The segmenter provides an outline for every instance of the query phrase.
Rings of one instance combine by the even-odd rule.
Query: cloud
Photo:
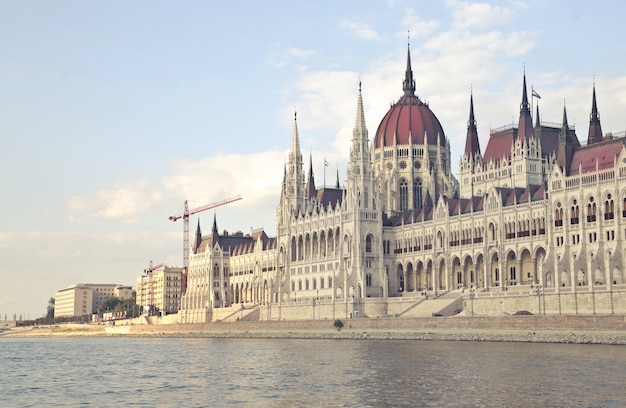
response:
[[[279,199],[284,163],[287,157],[287,151],[272,150],[251,154],[218,154],[198,160],[184,159],[170,164],[170,173],[158,181],[134,180],[118,183],[110,188],[106,188],[90,196],[75,196],[66,201],[71,212],[70,219],[75,220],[93,219],[108,220],[115,220],[127,223],[135,223],[142,220],[152,223],[154,213],[160,211],[154,218],[164,218],[177,212],[182,212],[182,203],[188,199],[190,209],[238,195],[242,195],[244,199],[236,204],[239,214],[226,222],[236,228],[264,225],[273,226],[273,213]],[[289,146],[290,134],[284,136],[287,150]],[[172,214],[164,214],[169,210]]]
[[[516,11],[509,8],[496,6],[488,3],[472,3],[465,1],[453,0],[449,0],[445,3],[453,10],[453,16],[454,20],[453,25],[458,28],[482,28],[482,29],[496,25],[506,25],[512,18]]]
[[[344,20],[339,23],[339,28],[347,30],[351,32],[358,37],[367,40],[376,40],[380,39],[380,35],[368,24],[354,21],[350,20]]]
[[[73,196],[67,200],[67,204],[72,212],[70,220],[76,221],[81,219],[75,215],[78,213],[96,218],[111,220],[119,220],[130,223],[135,223],[144,212],[163,199],[163,194],[157,183],[147,179],[121,182],[115,185],[111,188],[99,191],[96,195],[91,197],[85,196]]]
[[[308,49],[303,49],[296,47],[292,47],[285,50],[281,45],[277,45],[274,52],[270,56],[268,60],[269,64],[277,68],[283,67],[287,65],[294,60],[307,60],[316,53],[316,50]]]

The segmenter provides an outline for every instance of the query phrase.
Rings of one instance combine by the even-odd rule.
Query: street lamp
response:
[[[471,309],[471,315],[473,318],[474,314],[474,309],[473,304],[475,296],[475,289],[473,288],[472,287],[470,291]]]

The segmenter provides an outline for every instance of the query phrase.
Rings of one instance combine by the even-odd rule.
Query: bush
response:
[[[334,327],[339,331],[343,328],[344,324],[340,319],[336,319],[333,324]]]

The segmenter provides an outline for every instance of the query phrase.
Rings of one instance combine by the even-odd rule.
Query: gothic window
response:
[[[317,279],[314,278],[312,281],[313,287],[311,288],[315,290],[316,288],[317,290]]]
[[[302,290],[302,282],[300,279],[298,282],[298,290]]]
[[[607,198],[605,201],[605,210],[604,219],[607,220],[614,219],[614,202],[612,198],[611,194],[608,194]]]
[[[332,288],[332,277],[329,276],[328,279],[328,288]]]
[[[295,281],[292,281],[291,284],[291,290],[294,291],[295,291]]]
[[[367,274],[366,277],[366,286],[368,286],[368,287],[372,286],[372,276],[371,274]]]
[[[623,217],[626,218],[626,196],[623,200]]]
[[[324,289],[324,278],[322,278],[324,277],[320,278],[320,289]]]
[[[372,236],[370,235],[369,234],[366,238],[366,252],[368,253],[372,252]]]
[[[422,186],[421,181],[417,180],[415,180],[413,186],[413,208],[418,208],[416,209],[422,208]]]
[[[595,222],[596,220],[596,204],[593,197],[591,197],[587,206],[587,222]]]
[[[579,207],[577,203],[577,200],[574,200],[571,209],[570,219],[570,223],[573,225],[575,224],[579,224]]]
[[[404,210],[408,209],[408,185],[406,180],[402,179],[400,182],[400,211],[404,211]]]
[[[555,227],[559,227],[563,225],[563,208],[561,208],[561,206],[560,202],[558,203],[557,203],[555,211]]]

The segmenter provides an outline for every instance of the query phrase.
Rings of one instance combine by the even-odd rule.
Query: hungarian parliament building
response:
[[[624,134],[603,134],[594,85],[590,92],[589,127],[584,141],[568,123],[565,107],[560,125],[541,122],[539,108],[532,112],[524,73],[518,124],[491,130],[486,147],[480,146],[471,94],[469,98],[467,132],[457,180],[451,170],[451,145],[431,107],[416,95],[409,49],[400,99],[384,115],[371,141],[366,125],[360,84],[356,102],[356,112],[345,185],[336,184],[317,189],[311,163],[307,172],[300,146],[297,118],[294,118],[291,146],[276,210],[276,237],[270,237],[262,230],[253,230],[250,234],[219,232],[215,218],[210,233],[203,236],[199,223],[192,246],[179,315],[181,322],[204,322],[248,315],[261,320],[378,316],[393,315],[393,304],[404,301],[421,302],[447,296],[476,299],[477,310],[489,315],[503,299],[513,302],[510,311],[533,309],[533,313],[612,313],[626,310],[623,297],[626,292],[624,261],[626,238],[626,155]]]

